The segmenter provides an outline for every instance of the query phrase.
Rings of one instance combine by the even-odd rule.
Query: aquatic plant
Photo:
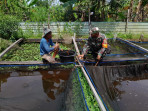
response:
[[[27,44],[22,44],[21,47],[18,47],[14,49],[10,50],[10,52],[9,52],[2,57],[2,60],[7,61],[40,61],[42,60],[40,54],[40,44],[36,43],[25,43]],[[66,50],[69,48],[65,45],[60,44],[60,48],[64,50]],[[59,58],[58,54],[56,57],[57,58]]]
[[[96,100],[90,88],[89,84],[88,84],[86,79],[85,78],[81,69],[79,67],[78,69],[78,73],[80,78],[81,84],[83,88],[84,93],[87,104],[90,111],[100,111],[100,109]]]

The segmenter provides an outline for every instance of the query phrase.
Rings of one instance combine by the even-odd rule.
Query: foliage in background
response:
[[[1,13],[0,14],[1,18],[0,16],[0,37],[8,40],[11,39],[17,39],[21,37],[22,33],[21,29],[19,27],[19,19],[17,17],[10,15],[5,15]]]
[[[91,15],[91,20],[94,21],[108,21],[112,22],[119,21],[124,21],[125,23],[127,16],[127,10],[130,9],[130,14],[129,21],[147,21],[148,15],[148,1],[146,0],[110,0],[110,2],[103,0],[60,0],[57,5],[54,0],[5,0],[1,0],[0,3],[0,16],[2,16],[0,19],[1,20],[0,25],[0,33],[1,37],[5,38],[6,39],[18,39],[19,37],[30,38],[36,38],[42,35],[43,34],[37,34],[32,31],[27,32],[27,30],[22,36],[22,32],[21,29],[17,28],[15,23],[13,27],[14,22],[35,22],[39,22],[43,24],[45,23],[58,22],[67,22],[67,23],[64,27],[64,30],[58,29],[59,34],[60,38],[61,38],[66,35],[62,34],[65,33],[71,35],[75,32],[75,33],[79,33],[81,30],[78,28],[81,27],[81,23],[76,26],[75,26],[74,30],[71,30],[71,26],[68,23],[75,22],[79,23],[77,22],[84,21],[82,22],[88,21],[89,10],[90,8],[90,12],[95,12],[93,13],[95,14]],[[9,29],[13,29],[13,33],[9,31],[6,31]],[[41,26],[37,26],[39,30]],[[10,26],[5,24],[7,24],[10,23]]]
[[[48,9],[45,7],[36,7],[32,9],[31,8],[30,15],[30,19],[28,21],[42,22],[47,21],[48,21]]]
[[[18,16],[16,17],[23,21],[25,21],[29,19],[30,18],[30,14],[31,10],[35,4],[36,4],[38,0],[1,0],[0,5],[0,7],[1,11],[5,14]]]
[[[47,22],[49,16],[50,21],[77,21],[75,20],[84,21],[88,21],[88,12],[89,14],[88,8],[91,12],[95,12],[94,13],[91,17],[92,22],[93,21],[125,21],[125,20],[127,16],[127,12],[128,8],[130,11],[130,15],[129,20],[132,21],[146,21],[148,16],[148,10],[147,12],[148,6],[148,1],[146,0],[110,0],[110,2],[106,0],[59,0],[61,1],[57,3],[56,4],[54,0],[8,0],[1,0],[0,5],[0,10],[5,14],[9,14],[14,15],[21,19],[21,21],[27,21],[25,20],[35,21],[33,22],[38,21],[42,22],[45,21]]]
[[[50,20],[53,22],[55,22],[60,21],[58,22],[62,21],[66,21],[64,17],[67,16],[65,12],[65,8],[63,6],[59,5],[55,6],[52,6],[49,10]]]

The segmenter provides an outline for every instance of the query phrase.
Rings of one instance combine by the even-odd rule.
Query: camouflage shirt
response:
[[[106,36],[104,34],[100,34],[100,37],[95,38],[91,37],[89,37],[86,43],[83,48],[83,52],[82,52],[85,56],[88,52],[89,51],[90,51],[94,53],[96,53],[101,56],[102,56],[103,52],[104,54],[105,48],[102,47],[102,44],[105,39],[106,41]]]

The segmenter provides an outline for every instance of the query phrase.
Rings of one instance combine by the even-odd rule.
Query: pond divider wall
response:
[[[142,47],[131,42],[126,40],[120,39],[122,38],[116,38],[119,40],[124,43],[129,45],[135,48],[145,52],[148,53],[148,49],[146,49]]]

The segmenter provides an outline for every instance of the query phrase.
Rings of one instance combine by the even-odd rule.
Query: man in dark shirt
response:
[[[105,35],[100,33],[99,30],[99,28],[98,27],[94,27],[93,29],[92,27],[91,33],[91,37],[89,37],[85,45],[84,44],[82,55],[78,55],[79,59],[83,59],[84,57],[88,52],[89,51],[90,51],[96,61],[100,61],[103,56],[105,55],[107,47],[108,47],[107,40]]]

